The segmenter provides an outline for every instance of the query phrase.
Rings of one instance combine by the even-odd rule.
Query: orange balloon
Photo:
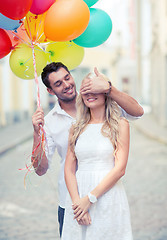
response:
[[[75,39],[83,33],[87,27],[89,22],[90,14],[89,8],[86,3],[82,0],[57,0],[49,9],[46,14],[45,20],[44,23],[44,32],[47,38],[53,41],[67,41]]]

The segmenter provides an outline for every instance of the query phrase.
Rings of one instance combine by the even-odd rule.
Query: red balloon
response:
[[[4,57],[10,53],[12,47],[12,43],[8,35],[5,31],[6,30],[0,29],[0,59]]]
[[[13,20],[17,20],[21,19],[27,14],[31,7],[32,3],[33,0],[3,0],[5,1],[0,0],[0,13],[1,13],[7,17],[13,19]]]

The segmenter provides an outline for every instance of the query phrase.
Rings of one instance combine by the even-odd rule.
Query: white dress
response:
[[[92,223],[88,226],[79,225],[76,220],[73,220],[74,216],[72,208],[72,203],[69,193],[67,197],[62,237],[63,240],[132,240],[132,237],[129,208],[127,198],[121,180],[119,180],[111,189],[99,198],[97,202],[90,207],[89,212]],[[113,147],[109,139],[101,134],[101,130],[102,124],[89,124],[85,130],[80,136],[76,144],[75,152],[78,162],[78,168],[76,175],[78,185],[78,189],[80,197],[84,197],[97,186],[102,179],[111,171],[114,166]]]

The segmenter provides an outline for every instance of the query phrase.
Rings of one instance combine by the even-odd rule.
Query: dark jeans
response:
[[[59,205],[58,210],[58,214],[59,228],[59,232],[61,238],[63,226],[64,216],[65,209],[60,207]]]

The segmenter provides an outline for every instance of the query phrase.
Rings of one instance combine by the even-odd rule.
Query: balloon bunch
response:
[[[70,70],[74,69],[82,62],[84,55],[84,47],[89,48],[95,47],[100,45],[106,41],[110,35],[112,30],[112,22],[108,14],[103,10],[91,7],[99,0],[7,0],[3,1],[0,1],[0,59],[11,53],[9,60],[10,67],[14,74],[20,78],[25,79],[35,79],[37,87],[37,103],[40,107],[40,99],[38,77],[47,63],[55,61],[64,63]],[[44,131],[41,126],[41,141],[45,142]]]
[[[0,59],[12,52],[9,60],[11,69],[15,75],[23,79],[34,79],[34,70],[32,56],[32,48],[34,48],[36,61],[37,73],[38,77],[41,73],[43,68],[48,62],[59,61],[63,62],[71,70],[77,67],[82,62],[84,55],[84,47],[89,48],[98,46],[105,42],[111,34],[112,28],[112,23],[108,14],[103,10],[91,7],[99,0],[15,0],[0,1]]]

